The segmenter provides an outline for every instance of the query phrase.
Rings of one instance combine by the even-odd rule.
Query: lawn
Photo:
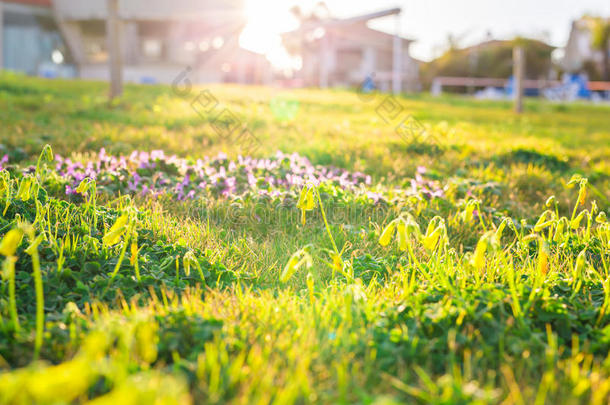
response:
[[[527,99],[524,115],[514,115],[509,102],[476,100],[451,96],[360,94],[345,90],[298,90],[230,85],[127,86],[123,97],[108,104],[105,83],[35,79],[7,73],[0,75],[0,254],[3,266],[0,288],[0,403],[372,403],[500,404],[605,403],[610,402],[610,106],[579,103],[559,104]]]

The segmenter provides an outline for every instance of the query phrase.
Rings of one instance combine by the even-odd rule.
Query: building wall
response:
[[[183,65],[155,64],[151,63],[143,65],[127,65],[123,67],[123,80],[128,83],[153,84],[155,83],[170,84],[176,80],[180,81],[180,75],[185,69]],[[79,75],[82,79],[108,81],[109,79],[109,72],[106,64],[87,64],[80,67]],[[222,82],[222,72],[202,72],[197,70],[189,72],[188,79],[193,83],[216,82]]]
[[[565,53],[562,62],[562,67],[569,72],[576,73],[582,70],[586,62],[592,62],[596,64],[601,72],[603,60],[603,55],[601,51],[593,49],[592,44],[592,34],[585,20],[578,20],[573,22],[568,41],[565,48]]]
[[[244,0],[224,0],[220,1],[210,0],[119,0],[119,16],[124,19],[156,21],[180,20],[187,21],[197,21],[212,18],[220,22],[227,22],[241,16],[236,15],[236,11],[243,10]],[[53,6],[62,19],[72,20],[107,19],[107,0],[52,0]]]
[[[338,50],[335,54],[338,56],[333,60],[339,62],[332,66],[335,68],[330,76],[333,78],[330,85],[337,86],[359,86],[365,79],[368,75],[375,74],[375,81],[380,89],[388,92],[391,88],[393,65],[393,51],[382,48],[377,48],[365,45],[359,48],[352,48],[348,50]],[[402,91],[415,91],[419,89],[419,67],[415,60],[409,55],[408,46],[404,46],[402,52],[401,70],[402,72]]]
[[[238,38],[245,21],[241,13],[242,0],[231,0],[220,2],[209,0],[119,0],[119,14],[121,18],[121,52],[124,80],[128,82],[144,83],[171,83],[186,67],[190,68],[189,80],[195,83],[234,81],[245,83],[259,83],[269,77],[263,73],[272,69],[265,58],[247,52],[239,47]],[[53,0],[54,7],[64,34],[78,62],[80,78],[107,80],[109,75],[107,71],[108,52],[106,41],[106,0]]]
[[[394,36],[368,28],[364,22],[345,26],[334,27],[326,30],[325,35],[317,40],[308,39],[306,34],[298,34],[284,38],[288,44],[294,47],[293,52],[302,52],[303,60],[303,67],[298,76],[306,86],[359,87],[369,76],[374,75],[373,80],[379,89],[387,92],[391,89],[393,65]],[[401,67],[402,75],[402,91],[416,91],[420,89],[419,76],[419,64],[409,54],[410,41],[403,38]],[[328,80],[325,80],[325,66],[328,71]]]
[[[36,5],[41,2],[28,2],[10,3],[4,2],[2,8],[2,33],[1,37],[2,63],[2,68],[25,73],[31,75],[60,76],[71,76],[74,70],[67,66],[61,66],[54,64],[51,57],[54,50],[63,51],[64,58],[67,58],[63,41],[61,35],[56,26],[49,8]]]

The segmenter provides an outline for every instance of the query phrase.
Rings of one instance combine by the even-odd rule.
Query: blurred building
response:
[[[422,71],[422,79],[427,85],[436,77],[486,78],[507,79],[513,75],[513,50],[515,46],[515,40],[505,40],[489,39],[474,45],[462,48],[452,48],[436,59],[426,64]],[[534,39],[521,38],[520,42],[525,52],[525,75],[527,79],[539,80],[552,79],[554,72],[552,58],[552,53],[556,48],[544,42]]]
[[[245,23],[242,0],[225,0],[221,1],[205,0],[119,0],[118,16],[121,24],[121,51],[124,81],[146,83],[171,83],[187,65],[190,69],[190,80],[197,83],[220,82],[263,83],[267,81],[270,70],[266,57],[242,49],[237,42]],[[108,15],[107,0],[53,0],[53,10],[58,24],[71,52],[81,78],[106,80],[109,76],[106,22]]]
[[[299,29],[283,35],[283,44],[291,54],[302,56],[302,69],[296,74],[306,86],[317,86],[321,87],[338,86],[352,87],[361,85],[366,80],[372,79],[380,90],[410,91],[419,90],[419,62],[410,56],[409,51],[411,40],[369,28],[366,24],[373,19],[401,13],[399,8],[346,19],[327,18],[303,21]]]
[[[139,83],[173,83],[187,67],[192,83],[224,82],[268,84],[274,79],[274,70],[266,56],[241,48],[239,38],[246,24],[244,0],[118,0],[122,75],[124,81]],[[0,67],[48,77],[68,76],[99,80],[109,80],[109,57],[106,27],[108,23],[108,0],[0,0],[2,48]],[[419,89],[419,63],[408,54],[411,40],[369,28],[368,22],[377,18],[399,14],[401,9],[392,9],[346,19],[326,18],[301,21],[300,28],[283,36],[283,42],[290,54],[301,57],[302,69],[295,72],[294,82],[310,86],[359,86],[366,81],[373,81],[380,90],[410,91]]]
[[[74,76],[74,69],[69,64],[69,56],[52,12],[50,0],[5,0],[0,2],[0,68],[21,72],[32,75],[39,75],[52,77],[59,76]]]
[[[562,68],[568,72],[574,73],[586,72],[592,80],[601,80],[602,76],[604,59],[603,51],[593,48],[593,42],[592,21],[589,17],[584,17],[574,21],[573,20],[568,41],[564,51],[564,55],[561,64]],[[606,50],[610,55],[610,47]],[[608,21],[610,24],[610,17]]]

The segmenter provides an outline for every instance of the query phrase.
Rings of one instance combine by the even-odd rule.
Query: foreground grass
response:
[[[95,160],[100,146],[115,154],[157,148],[193,159],[225,150],[231,157],[243,152],[243,145],[218,136],[209,122],[213,117],[199,117],[185,100],[164,87],[130,87],[117,106],[103,102],[104,84],[44,81],[6,75],[0,81],[1,138],[10,163],[0,182],[0,248],[4,261],[0,300],[0,403],[122,402],[127,403],[474,403],[607,403],[610,397],[610,367],[607,356],[610,343],[610,226],[606,218],[609,194],[610,117],[608,108],[582,105],[560,106],[531,101],[526,116],[514,117],[507,104],[457,99],[404,98],[399,101],[435,136],[406,144],[375,111],[376,105],[348,92],[295,91],[279,93],[273,89],[224,86],[209,89],[262,141],[254,155],[269,156],[277,149],[304,154],[317,164],[331,164],[372,175],[372,185],[347,188],[330,182],[311,188],[312,204],[301,187],[293,186],[260,196],[260,180],[248,193],[223,197],[207,187],[194,200],[178,201],[168,194],[154,200],[133,191],[119,177],[86,183],[76,195],[64,194],[69,181],[58,171],[46,148],[35,169],[23,171],[49,142],[56,153],[86,161]],[[291,120],[269,106],[275,97],[298,100],[298,115]],[[414,184],[410,182],[420,164],[427,167]],[[171,166],[162,173],[182,179]],[[436,187],[443,192],[433,196],[426,192]]]

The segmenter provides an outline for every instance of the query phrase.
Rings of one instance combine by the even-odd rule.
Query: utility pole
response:
[[[319,88],[327,88],[329,85],[329,77],[331,50],[331,46],[328,31],[322,38],[321,52],[319,76]]]
[[[110,85],[110,89],[109,96],[110,100],[114,99],[122,94],[122,79],[121,46],[120,37],[121,23],[119,19],[118,4],[119,0],[107,0],[107,8],[108,13],[106,26],[108,47],[109,61]]]
[[[513,68],[514,84],[513,88],[514,92],[514,111],[517,113],[522,113],[523,111],[524,78],[525,56],[524,49],[522,45],[516,45],[513,50]]]
[[[4,1],[0,0],[0,71],[3,70],[3,62],[4,64],[3,57],[3,2]]]
[[[393,60],[392,83],[392,90],[393,94],[398,94],[402,91],[402,41],[400,29],[400,16],[401,16],[400,12],[395,16],[395,34],[393,40]]]

